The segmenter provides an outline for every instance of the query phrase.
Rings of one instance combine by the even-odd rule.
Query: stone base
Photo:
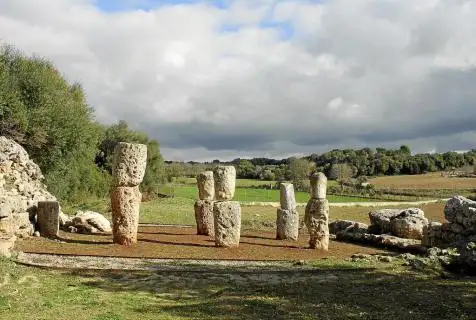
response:
[[[37,221],[41,237],[56,238],[58,234],[59,230],[59,214],[60,210],[59,203],[55,201],[38,201],[37,217]]]
[[[215,236],[215,245],[218,247],[225,247],[230,248],[239,246],[241,226],[241,208],[239,202],[233,201],[219,201],[214,203],[213,209]]]
[[[112,191],[111,196],[112,221],[113,223],[113,242],[122,245],[131,245],[137,243],[137,236],[139,220],[139,214],[141,198],[141,194],[138,186],[134,187],[117,187]]]
[[[299,213],[295,210],[291,210],[277,209],[276,232],[276,239],[280,240],[284,240],[288,239],[293,240],[297,240],[299,235]]]
[[[197,227],[197,235],[215,236],[214,227],[214,222],[213,209],[214,201],[210,200],[197,200],[194,205],[196,225]]]
[[[306,207],[305,212],[305,223],[308,229],[310,235],[309,246],[312,249],[318,249],[327,251],[329,243],[329,204],[327,199],[310,199]]]

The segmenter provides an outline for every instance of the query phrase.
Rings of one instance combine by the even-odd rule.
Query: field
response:
[[[141,204],[140,223],[195,225],[194,210],[194,200],[187,198],[164,198],[146,202]],[[242,225],[244,229],[257,230],[269,230],[275,228],[276,208],[265,206],[242,206]],[[368,212],[378,207],[370,207],[356,206],[354,207],[331,207],[330,216],[331,220],[343,219],[352,220],[368,223]],[[63,209],[67,214],[73,214],[78,210],[92,210],[105,214],[109,218],[109,199],[102,199],[72,206],[64,206]],[[424,210],[427,217],[433,221],[443,221],[443,214],[444,202],[439,203],[417,206]],[[304,214],[304,207],[299,207],[298,210],[302,218]],[[409,206],[398,206],[401,208],[405,208]]]
[[[273,189],[272,190],[259,188],[243,187],[237,187],[235,192],[234,201],[251,202],[279,202],[280,192],[279,190]],[[179,185],[168,185],[161,188],[160,192],[174,197],[192,199],[198,199],[198,191],[196,187],[197,186],[177,184]],[[328,195],[328,200],[331,202],[361,202],[378,201],[373,199],[367,198],[350,196]],[[309,200],[309,194],[306,192],[295,192],[296,202],[304,203]]]
[[[440,189],[457,190],[476,189],[476,178],[452,178],[443,176],[439,173],[428,173],[430,174],[418,175],[412,175],[392,176],[378,177],[370,180],[369,183],[379,188],[406,189],[422,189],[429,190]]]

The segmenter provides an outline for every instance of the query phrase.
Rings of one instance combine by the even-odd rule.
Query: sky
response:
[[[476,149],[476,0],[193,0],[1,0],[0,5],[0,42],[13,45],[29,55],[36,54],[51,60],[69,81],[82,83],[89,103],[94,109],[96,120],[109,125],[123,119],[134,129],[143,131],[160,142],[163,155],[167,160],[190,161],[226,160],[251,157],[270,157],[279,158],[325,152],[333,148],[398,147],[406,143],[414,152],[438,152]]]

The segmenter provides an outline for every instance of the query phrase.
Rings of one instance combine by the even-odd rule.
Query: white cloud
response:
[[[99,10],[91,0],[5,0],[0,2],[0,40],[17,46],[28,54],[37,53],[51,59],[69,80],[82,82],[98,119],[108,124],[123,118],[158,139],[167,158],[179,157],[185,159],[271,155],[276,156],[323,151],[327,148],[373,146],[383,144],[396,147],[403,141],[422,151],[474,148],[476,116],[476,37],[476,0],[359,0],[307,1],[237,0],[225,11],[204,3],[191,5],[161,6],[150,11],[136,10],[109,13]],[[294,33],[289,41],[283,41],[275,28],[259,28],[262,21],[286,24]],[[220,32],[222,25],[242,26],[234,32]]]

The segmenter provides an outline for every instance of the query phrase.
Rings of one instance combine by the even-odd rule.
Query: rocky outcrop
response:
[[[112,232],[111,222],[101,214],[96,212],[90,211],[77,211],[76,216],[72,217],[69,229],[69,231],[73,232],[84,233],[108,233]]]
[[[26,237],[32,235],[35,231],[37,208],[38,201],[56,201],[56,198],[48,192],[46,187],[42,182],[44,178],[39,167],[30,159],[28,154],[25,149],[14,141],[1,136],[0,139],[0,235],[15,235],[19,237]]]
[[[423,229],[423,238],[422,243],[429,247],[435,246],[440,247],[446,247],[474,241],[476,241],[476,201],[473,201],[461,196],[455,196],[446,203],[444,211],[445,217],[448,222],[442,223],[432,222]]]

